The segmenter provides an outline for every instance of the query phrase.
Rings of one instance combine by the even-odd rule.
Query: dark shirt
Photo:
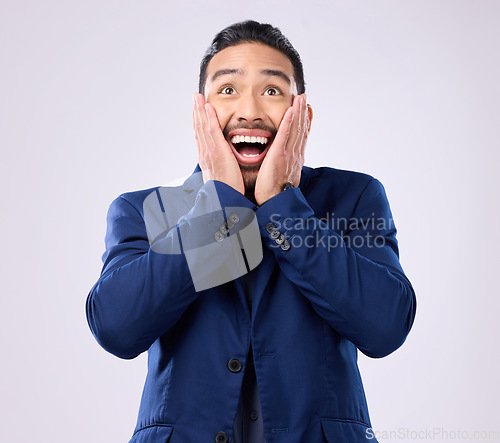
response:
[[[265,443],[265,439],[261,408],[256,376],[254,365],[252,348],[250,347],[244,376],[243,380],[239,406],[234,424],[233,433],[233,443]],[[250,313],[253,312],[251,308],[255,282],[254,273],[251,272],[241,277],[248,303]]]

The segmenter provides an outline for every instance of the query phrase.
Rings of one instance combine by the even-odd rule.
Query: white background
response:
[[[416,324],[403,347],[385,359],[359,358],[374,429],[380,433],[407,429],[406,439],[386,438],[381,441],[423,441],[414,433],[436,428],[451,433],[433,441],[450,441],[452,431],[499,431],[498,273],[499,230],[500,48],[500,1],[391,0],[277,2],[198,1],[192,4],[169,1],[16,1],[0,0],[0,129],[2,202],[0,415],[3,442],[127,442],[134,428],[146,369],[145,355],[128,362],[108,354],[98,346],[87,327],[84,305],[88,291],[98,278],[104,246],[105,217],[109,204],[119,193],[163,184],[193,171],[197,159],[191,119],[192,93],[196,91],[199,62],[215,33],[233,22],[251,18],[279,26],[303,57],[309,101],[315,112],[306,158],[308,166],[324,165],[366,172],[380,179],[386,188],[398,229],[402,264],[418,295]]]

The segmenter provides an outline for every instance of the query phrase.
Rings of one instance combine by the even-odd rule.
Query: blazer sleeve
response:
[[[223,210],[232,207],[252,207],[252,203],[232,188],[208,182],[198,191],[195,205],[161,240],[160,253],[150,246],[144,219],[140,211],[123,195],[113,201],[107,215],[106,251],[103,256],[104,265],[100,277],[89,293],[86,304],[87,320],[94,336],[102,347],[118,357],[130,359],[149,349],[153,342],[168,331],[180,318],[185,311],[199,296],[200,292],[195,289],[192,276],[193,263],[188,263],[186,248],[196,248],[195,241],[202,246],[210,239],[214,254],[210,261],[195,266],[204,269],[219,266],[221,261],[231,258],[232,251],[229,242],[217,243],[214,238],[213,220],[217,219],[219,224],[224,221]],[[218,197],[221,210],[211,213],[210,201],[215,193]],[[178,252],[179,238],[184,249]],[[203,254],[198,254],[198,260],[203,260]]]
[[[162,254],[151,251],[143,219],[139,212],[124,196],[119,196],[110,206],[107,217],[106,250],[103,256],[104,266],[100,277],[89,293],[86,305],[87,318],[91,331],[100,345],[109,352],[121,358],[134,358],[145,350],[177,320],[196,295],[193,290],[188,268],[184,256],[180,254]],[[174,241],[175,229],[168,235]]]
[[[340,334],[355,344],[360,351],[371,357],[382,357],[396,350],[404,341],[413,323],[416,309],[415,292],[400,266],[396,232],[389,205],[383,186],[378,180],[371,178],[361,195],[350,219],[350,227],[342,236],[327,223],[315,217],[313,211],[299,188],[285,190],[261,206],[256,213],[265,246],[273,251],[281,270],[287,277],[308,299],[317,313],[323,318]],[[291,247],[285,251],[269,234],[270,222],[283,234]]]

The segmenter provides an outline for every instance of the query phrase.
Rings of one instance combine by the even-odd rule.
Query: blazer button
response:
[[[283,244],[286,238],[285,237],[283,234],[280,234],[278,238],[275,239],[275,242],[280,245]]]
[[[227,443],[229,440],[227,434],[224,432],[220,432],[216,434],[215,438],[215,442],[218,443]]]
[[[242,363],[237,359],[231,359],[228,363],[227,365],[229,370],[234,373],[237,373],[241,371],[242,367]]]
[[[281,235],[280,231],[276,229],[270,233],[270,237],[275,240]]]
[[[229,219],[232,223],[237,224],[240,220],[239,216],[235,213],[232,213],[229,217]]]
[[[289,250],[291,246],[288,240],[285,239],[283,243],[280,246],[283,251],[287,251]]]
[[[268,223],[266,226],[266,231],[270,234],[277,229],[273,223]]]
[[[256,421],[258,418],[258,413],[255,411],[251,411],[250,414],[250,418],[252,421]]]

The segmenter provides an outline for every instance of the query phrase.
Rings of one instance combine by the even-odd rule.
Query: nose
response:
[[[237,103],[237,107],[235,111],[235,115],[236,119],[240,122],[245,121],[249,123],[260,121],[264,121],[264,112],[260,102],[259,104],[258,96],[257,98],[253,93],[249,93],[241,96]]]

